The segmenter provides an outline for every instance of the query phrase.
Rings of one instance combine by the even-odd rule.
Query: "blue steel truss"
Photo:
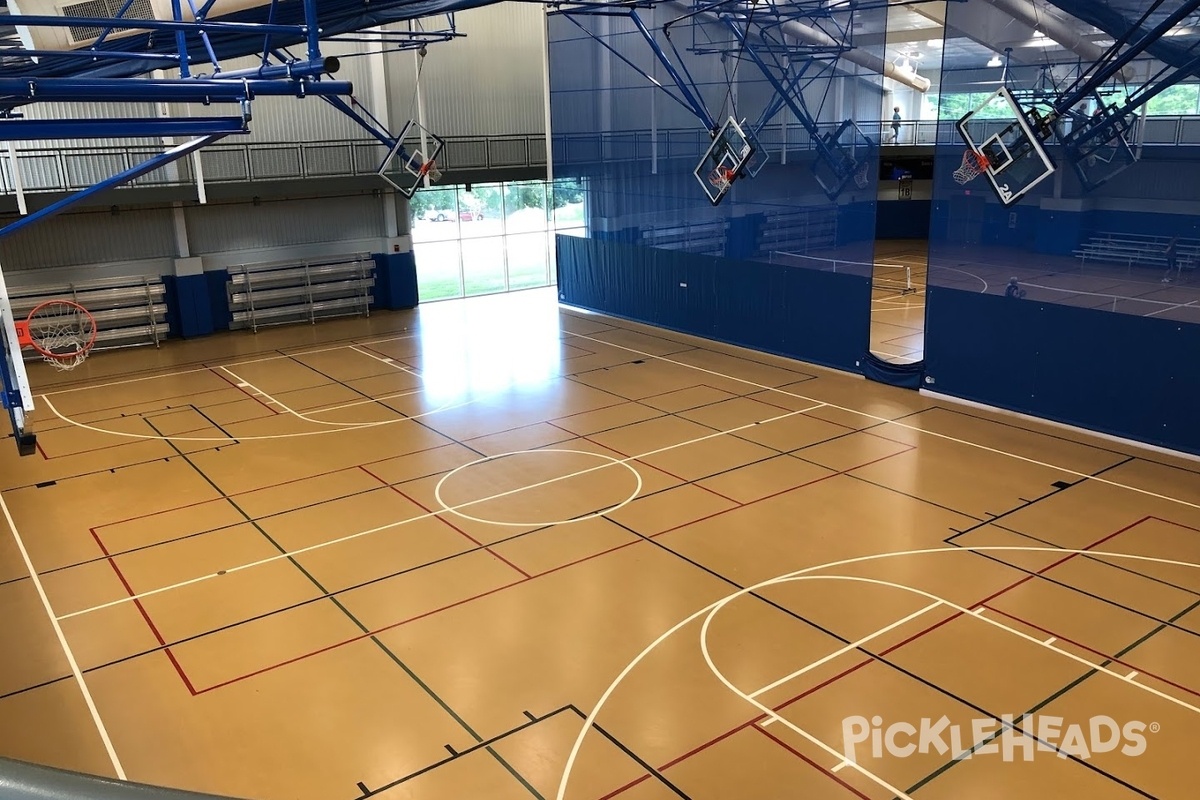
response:
[[[367,14],[360,3],[348,0],[284,2],[271,0],[262,6],[210,19],[215,0],[171,0],[172,19],[134,19],[126,16],[134,0],[124,0],[114,17],[88,17],[0,14],[0,141],[124,137],[195,137],[187,145],[176,147],[0,229],[0,239],[99,193],[160,167],[225,136],[249,132],[254,98],[264,96],[320,97],[351,118],[392,151],[397,143],[384,126],[354,99],[352,83],[331,78],[341,67],[338,59],[321,54],[322,40],[376,43],[381,51],[415,49],[457,37],[453,11],[486,4],[493,0],[381,0]],[[233,106],[234,115],[211,117],[168,117],[93,120],[23,118],[22,109],[32,104],[56,101],[115,101],[131,103],[192,102]],[[74,51],[26,48],[17,29],[92,28],[100,32],[90,44]],[[223,71],[221,59],[257,54],[260,65],[247,69]],[[363,30],[397,20],[410,20],[407,30]],[[152,79],[138,77],[155,70],[172,70],[178,77]],[[303,45],[304,56],[291,56],[287,47]],[[6,0],[0,0],[0,11],[7,12]]]
[[[686,3],[674,2],[609,3],[585,0],[550,4],[555,14],[564,16],[598,44],[690,112],[715,136],[722,123],[706,105],[699,87],[689,73],[677,39],[677,29],[684,29],[689,53],[752,62],[775,91],[755,120],[742,126],[753,139],[784,107],[790,110],[812,140],[817,160],[812,169],[830,198],[839,196],[853,178],[861,180],[866,165],[876,157],[878,142],[863,134],[847,119],[833,132],[822,133],[817,121],[821,108],[811,109],[804,90],[820,79],[826,81],[826,92],[842,55],[855,48],[854,21],[859,14],[898,5],[914,5],[928,0],[908,0],[902,4],[885,0],[756,0],[690,0]],[[658,81],[576,18],[599,15],[628,17],[668,76],[668,81]],[[674,11],[674,17],[652,32],[643,20],[642,11],[656,6]],[[795,36],[798,24],[803,26],[806,36]]]
[[[1053,85],[1043,73],[1031,89],[1014,93],[1035,125],[1034,130],[1043,142],[1058,141],[1085,189],[1094,190],[1138,160],[1129,141],[1142,108],[1153,99],[1181,81],[1200,75],[1200,38],[1195,32],[1183,37],[1176,35],[1185,22],[1200,10],[1200,0],[1147,0],[1136,19],[1126,19],[1101,0],[1091,0],[1083,5],[1069,0],[1053,0],[1055,5],[1102,28],[1115,39],[1098,60],[1090,64],[1080,64],[1067,85]],[[1121,92],[1114,83],[1132,61],[1152,59],[1161,66],[1133,91]]]

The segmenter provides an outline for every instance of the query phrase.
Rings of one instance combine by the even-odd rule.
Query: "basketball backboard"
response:
[[[1031,190],[1055,172],[1056,166],[1047,153],[1043,144],[1050,132],[1040,130],[1043,126],[1038,118],[1022,109],[1006,86],[1001,87],[982,104],[959,120],[956,127],[967,146],[987,157],[987,167],[983,171],[1003,205],[1008,206],[1016,203]]]
[[[867,189],[872,179],[872,173],[878,170],[876,143],[860,129],[853,120],[845,120],[836,129],[815,139],[816,158],[811,167],[814,176],[824,192],[832,200],[836,200],[853,180],[857,189]]]
[[[9,415],[15,440],[21,455],[32,455],[36,448],[36,437],[26,426],[27,415],[34,410],[33,398],[16,329],[16,321],[3,275],[0,269],[0,340],[4,358],[2,402]]]
[[[759,151],[752,139],[734,117],[730,117],[717,132],[703,157],[692,172],[714,206],[718,205],[730,190],[734,181],[743,175],[749,166],[754,166],[751,176],[761,169],[762,163],[755,160],[755,154]]]
[[[411,119],[404,127],[377,171],[378,175],[404,196],[410,199],[417,189],[436,181],[441,175],[436,163],[444,148],[445,141]]]
[[[1069,116],[1069,129],[1065,131],[1060,130],[1059,136],[1064,145],[1067,159],[1072,164],[1086,191],[1094,190],[1136,162],[1138,158],[1128,142],[1134,135],[1133,127],[1134,121],[1129,114],[1114,113],[1099,94],[1094,94],[1092,104],[1095,110],[1090,114],[1073,110]]]

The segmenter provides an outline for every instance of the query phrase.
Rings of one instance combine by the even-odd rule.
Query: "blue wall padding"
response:
[[[931,200],[915,200],[897,201],[882,201],[877,204],[876,239],[916,239],[923,240],[928,238],[931,215]]]
[[[375,307],[386,309],[411,309],[418,305],[418,287],[415,258],[412,252],[407,253],[373,254],[375,265],[375,283],[373,291]]]
[[[912,363],[893,363],[880,358],[871,353],[866,353],[862,360],[862,370],[866,377],[877,382],[908,389],[919,389],[923,387],[923,380],[925,373],[924,360]]]
[[[732,259],[749,259],[754,257],[757,247],[759,231],[766,222],[766,216],[762,214],[751,214],[731,218],[725,242],[725,257]]]
[[[209,313],[214,331],[229,330],[232,319],[227,288],[229,277],[228,270],[221,269],[204,272],[208,287]]]
[[[1200,391],[1200,325],[1067,306],[1034,302],[931,286],[927,295],[926,360],[927,388],[946,394],[1176,450],[1200,454],[1200,424],[1194,402]]]
[[[196,275],[177,276],[171,275],[163,276],[167,309],[167,321],[173,335],[187,338],[211,334],[214,330],[208,283],[204,274]]]
[[[1086,238],[1086,229],[1089,216],[1086,212],[1055,210],[1041,210],[1041,215],[1037,222],[1034,238],[1034,248],[1037,253],[1060,255],[1072,255]]]
[[[806,269],[559,235],[556,248],[560,300],[569,304],[670,329],[855,372],[869,342],[870,308],[870,280],[865,276]]]

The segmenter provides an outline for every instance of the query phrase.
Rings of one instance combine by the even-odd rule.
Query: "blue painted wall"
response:
[[[869,344],[870,280],[864,276],[780,266],[776,264],[713,257],[602,240],[557,236],[557,262],[560,299],[565,303],[679,331],[856,372]]]

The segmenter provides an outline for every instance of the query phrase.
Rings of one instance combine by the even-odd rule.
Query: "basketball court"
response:
[[[858,380],[844,374],[558,306],[553,291],[538,290],[324,324],[230,334],[98,356],[73,373],[32,370],[40,453],[24,459],[3,447],[5,536],[0,537],[0,589],[10,641],[0,662],[1,751],[16,758],[154,784],[249,798],[692,798],[796,796],[861,798],[999,796],[1186,797],[1189,775],[1180,768],[1199,729],[1200,484],[1196,462]],[[944,716],[944,748],[907,731],[935,726]],[[1112,718],[1122,741],[1089,732],[1096,717]],[[978,724],[1010,715],[1021,736]],[[847,759],[847,731],[860,741]]]

